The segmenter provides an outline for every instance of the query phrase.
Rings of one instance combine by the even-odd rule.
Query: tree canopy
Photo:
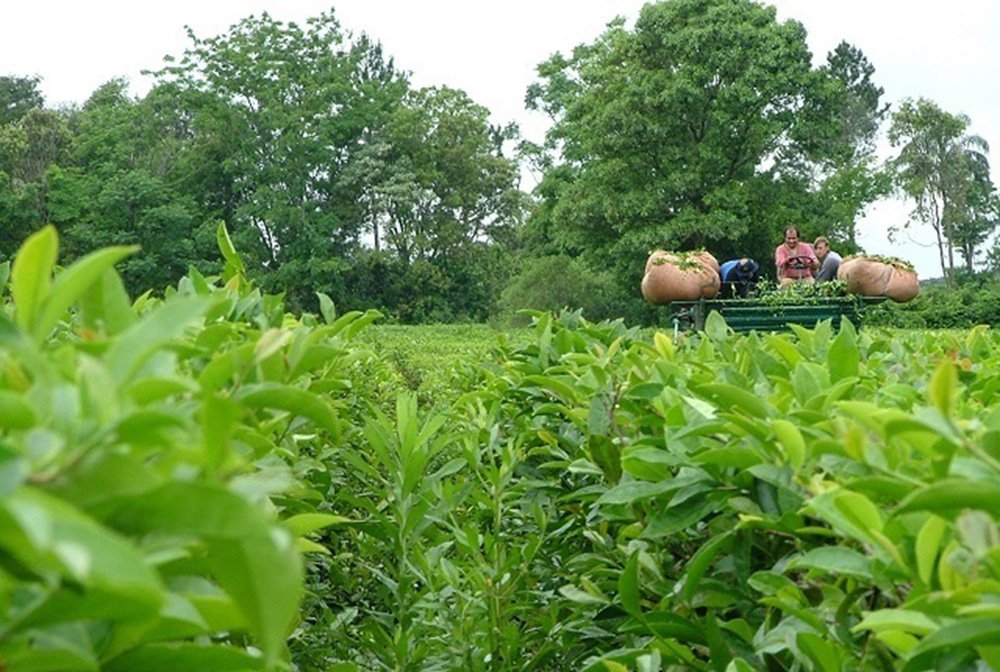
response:
[[[817,229],[826,222],[819,212],[850,200],[847,215],[854,215],[878,193],[876,188],[861,189],[872,177],[864,164],[848,160],[862,155],[878,122],[880,90],[870,83],[870,66],[859,50],[843,44],[823,68],[813,68],[802,25],[794,21],[778,22],[773,9],[748,0],[675,0],[646,5],[631,31],[619,19],[594,43],[577,47],[569,58],[558,53],[538,68],[541,80],[527,93],[528,106],[549,113],[555,122],[545,144],[551,158],[539,191],[542,203],[533,225],[537,235],[572,253],[612,259],[635,267],[635,258],[657,247],[691,248],[705,245],[721,254],[770,254],[776,232],[789,223]],[[821,179],[832,180],[831,187],[821,192]]]

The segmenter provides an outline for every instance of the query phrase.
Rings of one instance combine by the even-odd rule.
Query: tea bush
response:
[[[146,295],[131,303],[113,266],[134,249],[108,247],[53,275],[59,243],[51,226],[27,239],[10,270],[11,295],[0,310],[0,668],[11,670],[277,670],[291,667],[286,640],[298,618],[303,587],[302,550],[326,552],[308,537],[343,520],[320,508],[311,490],[326,454],[338,448],[349,429],[339,391],[351,388],[343,374],[351,365],[350,339],[378,313],[325,314],[328,324],[284,314],[280,297],[264,296],[247,282],[224,228],[218,236],[228,262],[223,279],[207,279],[194,271],[162,299]]]
[[[733,334],[717,314],[698,335],[643,331],[570,313],[534,312],[532,332],[482,343],[484,328],[441,331],[368,326],[380,316],[374,311],[339,314],[322,294],[319,315],[295,315],[247,281],[224,228],[217,235],[227,265],[219,278],[191,271],[175,289],[130,300],[113,268],[131,249],[109,247],[57,272],[55,232],[47,228],[26,242],[10,270],[11,291],[0,312],[0,663],[9,670],[467,670],[474,671],[665,670],[980,670],[1000,664],[1000,338],[986,326],[944,332],[832,329],[828,322],[787,334]]]

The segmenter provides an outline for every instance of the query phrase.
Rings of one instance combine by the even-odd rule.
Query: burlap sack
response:
[[[643,297],[650,302],[660,305],[676,301],[696,300],[700,298],[714,298],[718,293],[721,282],[718,272],[712,268],[712,262],[718,263],[707,251],[693,258],[697,265],[691,265],[692,259],[683,260],[682,256],[660,250],[652,252],[646,263],[645,272],[641,285]]]

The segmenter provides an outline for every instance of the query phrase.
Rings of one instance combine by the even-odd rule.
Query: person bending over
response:
[[[789,226],[784,231],[784,242],[775,249],[775,264],[777,269],[780,287],[785,288],[797,282],[804,282],[811,283],[815,281],[814,271],[820,266],[815,252],[810,244],[800,240],[799,229],[795,226]]]
[[[720,277],[722,282],[720,293],[723,297],[733,297],[746,298],[751,290],[759,280],[760,276],[758,263],[754,260],[749,258],[741,258],[727,261],[720,265]]]

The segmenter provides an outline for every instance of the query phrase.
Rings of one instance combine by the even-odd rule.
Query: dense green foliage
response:
[[[912,220],[929,225],[935,234],[943,277],[954,286],[956,270],[956,252],[964,258],[965,271],[971,274],[984,245],[1000,224],[1000,199],[991,180],[988,158],[988,145],[982,137],[965,134],[971,121],[964,115],[950,114],[928,100],[922,99],[915,102],[907,99],[893,115],[889,138],[893,145],[901,145],[899,156],[894,161],[900,187],[915,203]]]
[[[146,294],[131,303],[114,268],[135,248],[104,248],[53,274],[59,243],[52,227],[28,239],[10,268],[0,325],[0,663],[13,671],[170,669],[283,670],[728,670],[970,670],[999,663],[1000,339],[985,326],[961,332],[857,332],[848,322],[835,334],[828,323],[786,334],[736,336],[714,315],[704,333],[678,336],[583,320],[578,313],[535,313],[533,331],[497,338],[481,327],[369,328],[377,312],[337,314],[328,296],[319,296],[320,316],[287,314],[280,296],[263,294],[248,281],[225,228],[217,229],[217,243],[226,262],[220,277],[191,272],[161,299]]]
[[[881,114],[880,90],[870,82],[871,66],[860,51],[843,43],[823,67],[813,69],[803,27],[795,21],[777,22],[774,9],[748,0],[677,0],[646,5],[631,31],[618,21],[593,44],[577,46],[570,58],[557,54],[538,68],[543,81],[529,90],[528,105],[549,112],[555,122],[548,136],[549,168],[540,189],[540,211],[532,221],[533,233],[557,248],[604,265],[609,258],[620,276],[637,285],[637,261],[654,248],[681,249],[704,246],[723,258],[747,256],[768,260],[784,226],[802,225],[807,236],[825,232],[842,247],[853,244],[855,217],[887,187],[869,164],[870,144]]]
[[[192,47],[155,74],[156,86],[140,100],[129,97],[126,82],[115,80],[100,87],[80,109],[41,110],[36,79],[0,78],[0,100],[11,97],[0,124],[0,254],[7,258],[31,232],[50,222],[60,230],[70,260],[100,246],[138,240],[144,248],[121,266],[126,285],[136,292],[177,282],[192,265],[205,274],[219,270],[214,238],[217,222],[224,222],[246,259],[247,273],[267,290],[284,293],[291,306],[315,308],[315,292],[325,292],[344,307],[379,307],[399,321],[485,320],[507,276],[507,247],[525,208],[525,195],[517,189],[518,164],[503,154],[517,129],[490,125],[488,111],[461,92],[446,88],[412,89],[406,78],[368,37],[350,38],[330,13],[298,26],[263,17],[246,19],[221,36],[203,39],[191,34]]]
[[[722,322],[711,322],[707,334],[675,343],[660,333],[650,338],[617,324],[589,324],[574,316],[539,315],[534,342],[502,348],[499,359],[469,380],[470,390],[445,413],[424,419],[425,443],[403,444],[403,427],[420,417],[412,406],[399,406],[400,428],[389,437],[369,431],[361,454],[343,453],[339,506],[360,505],[378,521],[374,539],[360,531],[350,540],[332,534],[351,572],[328,563],[324,586],[337,586],[314,630],[302,632],[314,653],[325,650],[368,668],[509,670],[807,669],[812,670],[974,670],[977,658],[995,663],[997,516],[997,338],[983,328],[956,334],[856,334],[849,324],[837,335],[826,325],[788,335],[733,337]],[[381,558],[406,558],[390,567]]]
[[[307,478],[309,458],[336,449],[347,429],[347,399],[337,401],[331,391],[351,389],[347,372],[355,359],[344,347],[352,335],[379,314],[347,314],[322,326],[310,315],[300,320],[284,314],[279,297],[264,296],[247,282],[223,228],[218,233],[228,261],[223,285],[194,273],[161,300],[145,296],[132,304],[112,266],[134,252],[135,248],[109,248],[87,255],[52,278],[59,245],[54,229],[47,227],[27,240],[10,269],[10,291],[0,312],[0,666],[10,670],[275,669],[288,666],[285,639],[298,618],[304,574],[298,548],[316,548],[304,536],[342,520],[318,510]]]
[[[612,273],[592,271],[584,262],[565,255],[551,255],[529,260],[522,271],[516,275],[504,290],[498,304],[498,320],[505,324],[528,324],[529,317],[518,313],[524,309],[530,309],[557,312],[563,309],[580,309],[588,319],[596,321],[620,317],[632,306],[631,297],[618,286]]]
[[[969,274],[990,262],[1000,208],[982,139],[967,133],[971,121],[924,100],[903,102],[892,116],[889,138],[901,151],[889,165],[878,162],[874,154],[888,110],[874,67],[861,50],[843,41],[822,60],[810,53],[802,24],[778,20],[774,9],[756,0],[666,0],[646,5],[633,25],[619,18],[591,42],[540,63],[525,104],[553,121],[542,147],[520,141],[517,127],[499,121],[462,91],[444,87],[414,88],[374,38],[346,31],[331,10],[298,25],[264,15],[243,19],[220,36],[189,35],[189,47],[151,71],[152,89],[135,98],[124,80],[107,81],[78,106],[45,108],[38,77],[0,76],[0,261],[8,259],[30,234],[51,223],[59,231],[66,263],[106,245],[141,244],[118,268],[132,294],[176,283],[189,272],[217,275],[222,265],[214,242],[222,222],[243,254],[248,278],[296,310],[317,310],[316,293],[326,294],[342,309],[377,310],[396,323],[509,322],[520,308],[581,309],[588,318],[620,317],[631,323],[656,324],[657,315],[638,295],[641,262],[652,249],[705,247],[720,259],[754,256],[766,270],[783,227],[796,223],[808,240],[823,233],[843,255],[857,251],[857,224],[869,205],[895,187],[916,200],[915,217],[937,228],[944,272],[952,277],[957,253]],[[518,186],[528,166],[541,180],[531,195]]]
[[[869,323],[903,328],[960,329],[970,328],[982,324],[1000,328],[1000,281],[994,276],[983,275],[964,279],[957,287],[950,287],[942,283],[923,286],[921,292],[913,301],[900,305],[888,303],[868,310],[865,316]]]

